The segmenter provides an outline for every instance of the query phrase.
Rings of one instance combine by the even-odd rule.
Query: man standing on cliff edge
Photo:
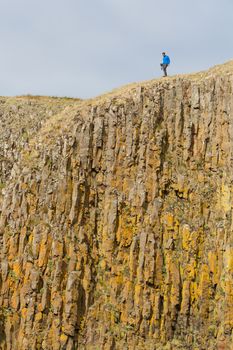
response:
[[[161,69],[162,69],[164,73],[164,77],[168,76],[167,75],[167,68],[170,63],[170,59],[168,55],[167,56],[165,52],[162,53],[163,57],[163,60],[161,64],[159,65],[161,65]]]

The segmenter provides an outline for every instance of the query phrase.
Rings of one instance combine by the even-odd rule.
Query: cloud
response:
[[[162,51],[166,49],[171,57],[172,63],[169,72],[173,74],[204,69],[232,58],[233,50],[231,43],[233,4],[232,0],[198,0],[194,2],[190,0],[167,0],[166,3],[156,0],[51,0],[47,1],[15,0],[2,0],[1,6],[0,39],[1,54],[0,59],[1,70],[0,95],[17,95],[26,93],[56,95],[67,95],[81,97],[91,97],[112,89],[123,84],[153,78],[161,74],[159,66]]]

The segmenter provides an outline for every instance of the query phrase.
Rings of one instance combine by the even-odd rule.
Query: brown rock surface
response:
[[[112,350],[116,349],[177,350],[232,350],[233,338],[233,161],[233,61],[202,73],[167,78],[128,86],[92,100],[84,101],[64,99],[25,97],[0,99],[1,216],[0,339],[0,350],[58,350],[63,349]]]

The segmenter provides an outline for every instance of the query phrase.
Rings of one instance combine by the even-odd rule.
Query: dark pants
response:
[[[167,76],[167,70],[168,64],[162,64],[161,62],[160,66],[161,64],[161,69],[163,70],[164,74],[164,76]]]

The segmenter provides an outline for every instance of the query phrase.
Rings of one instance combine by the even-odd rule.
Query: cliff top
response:
[[[26,128],[31,128],[34,132],[40,128],[42,138],[46,138],[49,144],[52,141],[51,134],[55,137],[60,133],[65,131],[72,126],[71,120],[82,113],[82,111],[87,111],[86,115],[90,115],[89,111],[100,106],[104,109],[111,105],[118,106],[125,101],[132,98],[140,98],[141,89],[153,89],[158,92],[165,89],[172,88],[182,83],[195,83],[199,84],[205,80],[220,78],[224,76],[232,75],[233,71],[233,60],[224,64],[214,66],[208,70],[190,74],[177,75],[133,83],[126,85],[94,98],[83,100],[76,98],[41,96],[34,96],[30,95],[11,97],[0,97],[0,108],[4,109],[4,114],[1,118],[1,122],[0,129],[6,130],[6,123],[10,126],[8,130],[18,130]],[[38,128],[33,127],[35,120],[38,124]],[[6,134],[4,131],[4,137],[9,137]]]
[[[217,65],[207,70],[189,74],[182,74],[170,76],[166,78],[163,77],[145,81],[132,83],[123,86],[112,90],[112,91],[100,95],[93,98],[85,99],[73,98],[67,97],[39,96],[27,95],[12,97],[0,97],[1,102],[4,101],[12,103],[19,101],[31,101],[33,102],[54,104],[55,103],[64,104],[65,106],[75,104],[92,104],[96,105],[100,102],[109,98],[116,98],[123,95],[127,92],[130,94],[135,91],[135,89],[152,86],[159,86],[163,87],[168,84],[173,84],[178,81],[182,80],[193,81],[202,81],[203,79],[207,79],[215,77],[215,76],[228,75],[233,73],[233,60],[231,60],[221,65]]]
[[[162,88],[168,84],[173,84],[180,80],[185,81],[183,80],[192,81],[201,81],[204,79],[209,79],[218,76],[232,74],[233,72],[233,59],[223,64],[214,66],[207,70],[189,74],[182,74],[171,76],[165,78],[163,77],[146,81],[134,83],[129,84],[102,95],[96,97],[96,98],[85,100],[89,102],[100,101],[104,98],[113,97],[117,97],[127,92],[131,92],[138,88],[145,87],[151,87],[160,85]]]

